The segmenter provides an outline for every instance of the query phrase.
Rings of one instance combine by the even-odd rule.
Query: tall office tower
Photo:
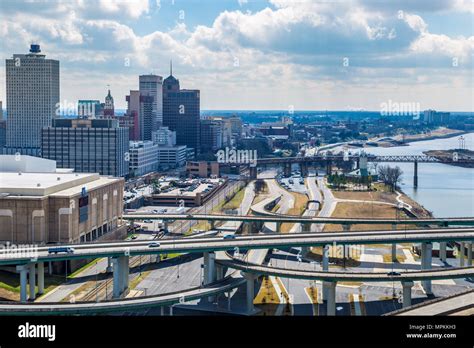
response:
[[[152,140],[153,134],[155,130],[153,119],[154,120],[154,115],[153,109],[154,97],[146,95],[140,95],[140,107],[139,111],[140,131],[140,140]]]
[[[141,129],[140,126],[141,122],[140,121],[140,92],[137,90],[131,90],[129,95],[126,97],[127,105],[127,109],[126,116],[133,118],[133,131],[130,132],[130,140],[140,140]]]
[[[129,149],[129,129],[120,127],[118,120],[112,119],[55,119],[50,127],[43,128],[41,145],[42,151],[42,157],[55,160],[59,168],[74,168],[76,172],[85,172],[100,173],[101,175],[126,176],[129,174],[129,166],[126,154]]]
[[[3,116],[2,101],[0,101],[0,154],[1,154],[6,143],[6,122],[7,121],[3,120]]]
[[[200,150],[200,90],[185,90],[180,89],[179,81],[172,74],[172,69],[170,69],[170,76],[165,79],[163,83],[163,125],[176,132],[178,145],[184,145],[193,149],[195,154],[199,154]]]
[[[200,143],[201,153],[208,153],[213,152],[223,147],[223,126],[222,122],[218,121],[210,120],[201,120],[201,139]]]
[[[154,131],[161,127],[163,122],[163,117],[162,92],[163,78],[160,76],[151,74],[149,75],[143,75],[139,76],[139,91],[142,96],[150,96],[154,98],[153,102],[152,117],[152,126],[151,124],[152,131]]]
[[[46,59],[44,54],[40,54],[40,46],[32,43],[29,54],[14,54],[12,59],[6,59],[6,99],[8,116],[7,121],[6,146],[6,153],[12,154],[17,152],[24,154],[38,156],[40,152],[41,138],[41,131],[43,127],[51,126],[52,120],[57,116],[56,112],[59,107],[60,93],[59,60]]]
[[[104,117],[108,117],[113,116],[115,115],[114,108],[114,100],[112,96],[111,95],[110,90],[109,88],[107,96],[105,98],[104,108],[103,109]]]

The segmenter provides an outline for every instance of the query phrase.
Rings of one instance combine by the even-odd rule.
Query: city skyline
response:
[[[169,61],[173,60],[173,74],[184,82],[182,88],[201,90],[201,110],[380,110],[383,102],[419,102],[420,108],[453,111],[473,111],[472,92],[474,35],[470,25],[473,9],[470,1],[401,3],[395,4],[362,0],[328,6],[323,1],[305,1],[294,3],[281,0],[204,2],[160,1],[109,1],[94,3],[89,1],[32,3],[5,1],[1,3],[2,33],[0,79],[0,98],[5,104],[5,60],[18,53],[25,53],[32,42],[40,44],[44,54],[61,62],[61,101],[76,102],[80,99],[104,99],[109,85],[117,109],[126,109],[125,95],[139,87],[137,75],[153,74],[168,77]]]

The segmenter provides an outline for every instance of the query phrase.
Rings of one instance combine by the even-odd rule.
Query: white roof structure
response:
[[[0,197],[15,196],[46,196],[50,195],[71,196],[81,193],[82,187],[87,190],[107,184],[122,179],[101,176],[97,173],[74,173],[72,169],[56,169],[56,161],[29,156],[0,155]]]

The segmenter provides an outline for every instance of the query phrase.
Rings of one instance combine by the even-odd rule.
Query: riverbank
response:
[[[396,219],[394,218],[406,219],[413,218],[412,214],[420,218],[427,218],[432,216],[431,212],[402,192],[390,192],[389,188],[382,184],[374,184],[372,191],[365,191],[331,190],[337,201],[336,207],[330,217],[345,218],[379,218]],[[351,225],[351,231],[372,230],[376,229],[385,230],[389,230],[393,226],[382,224],[378,225],[364,224]],[[342,230],[342,226],[338,225],[326,225],[323,231],[338,231]],[[398,206],[399,201],[401,201],[411,208],[409,212],[405,210],[399,211]],[[408,228],[403,225],[397,225],[398,230]]]
[[[452,149],[448,150],[431,150],[422,152],[426,155],[434,157],[440,160],[442,160],[448,158],[453,158],[455,152],[456,154],[457,152],[457,156],[462,157],[467,157],[474,158],[474,151],[469,150],[455,149]],[[457,166],[467,168],[474,168],[474,164],[470,163],[465,163],[453,161],[454,162],[449,162],[448,164],[455,166]]]
[[[432,140],[449,138],[458,136],[469,133],[465,131],[457,130],[441,127],[428,133],[410,134],[406,135],[400,134],[390,137],[374,138],[369,139],[363,147],[389,147],[408,146],[409,143]]]

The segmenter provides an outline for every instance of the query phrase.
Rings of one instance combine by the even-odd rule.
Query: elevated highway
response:
[[[400,272],[399,275],[392,275],[388,272],[339,272],[321,271],[301,270],[273,267],[246,262],[233,258],[235,259],[216,260],[217,264],[230,268],[260,275],[270,275],[284,278],[288,278],[326,281],[349,281],[372,282],[397,281],[410,281],[450,279],[474,277],[474,267],[450,268],[443,268],[424,270]]]
[[[474,241],[474,228],[440,228],[438,229],[426,229],[383,231],[369,231],[320,233],[296,233],[288,234],[270,233],[259,235],[238,236],[233,239],[225,239],[218,237],[204,237],[160,240],[160,247],[149,247],[150,241],[128,241],[55,245],[54,247],[73,247],[75,252],[71,253],[50,254],[49,247],[41,247],[24,250],[18,249],[12,250],[6,249],[0,250],[0,265],[26,264],[32,262],[43,262],[90,258],[127,256],[156,254],[179,253],[210,252],[231,250],[235,248],[244,249],[265,249],[310,246],[323,246],[336,243],[340,245],[418,243],[439,241]]]
[[[184,220],[219,221],[225,221],[256,222],[263,223],[267,222],[282,223],[337,224],[345,225],[360,224],[376,224],[399,225],[399,224],[425,226],[429,225],[448,226],[470,226],[474,225],[474,217],[444,218],[416,219],[395,219],[373,218],[342,218],[326,217],[304,216],[296,216],[274,213],[263,216],[245,215],[231,215],[209,214],[140,214],[124,214],[122,218],[128,220],[156,219],[166,221]]]
[[[91,315],[112,312],[118,312],[133,311],[155,307],[169,306],[175,304],[207,297],[228,291],[237,287],[245,283],[245,279],[238,275],[230,275],[221,280],[207,285],[203,287],[198,287],[176,292],[157,295],[131,298],[111,300],[100,302],[80,302],[74,303],[58,302],[18,303],[4,302],[0,302],[0,315],[34,315]]]

